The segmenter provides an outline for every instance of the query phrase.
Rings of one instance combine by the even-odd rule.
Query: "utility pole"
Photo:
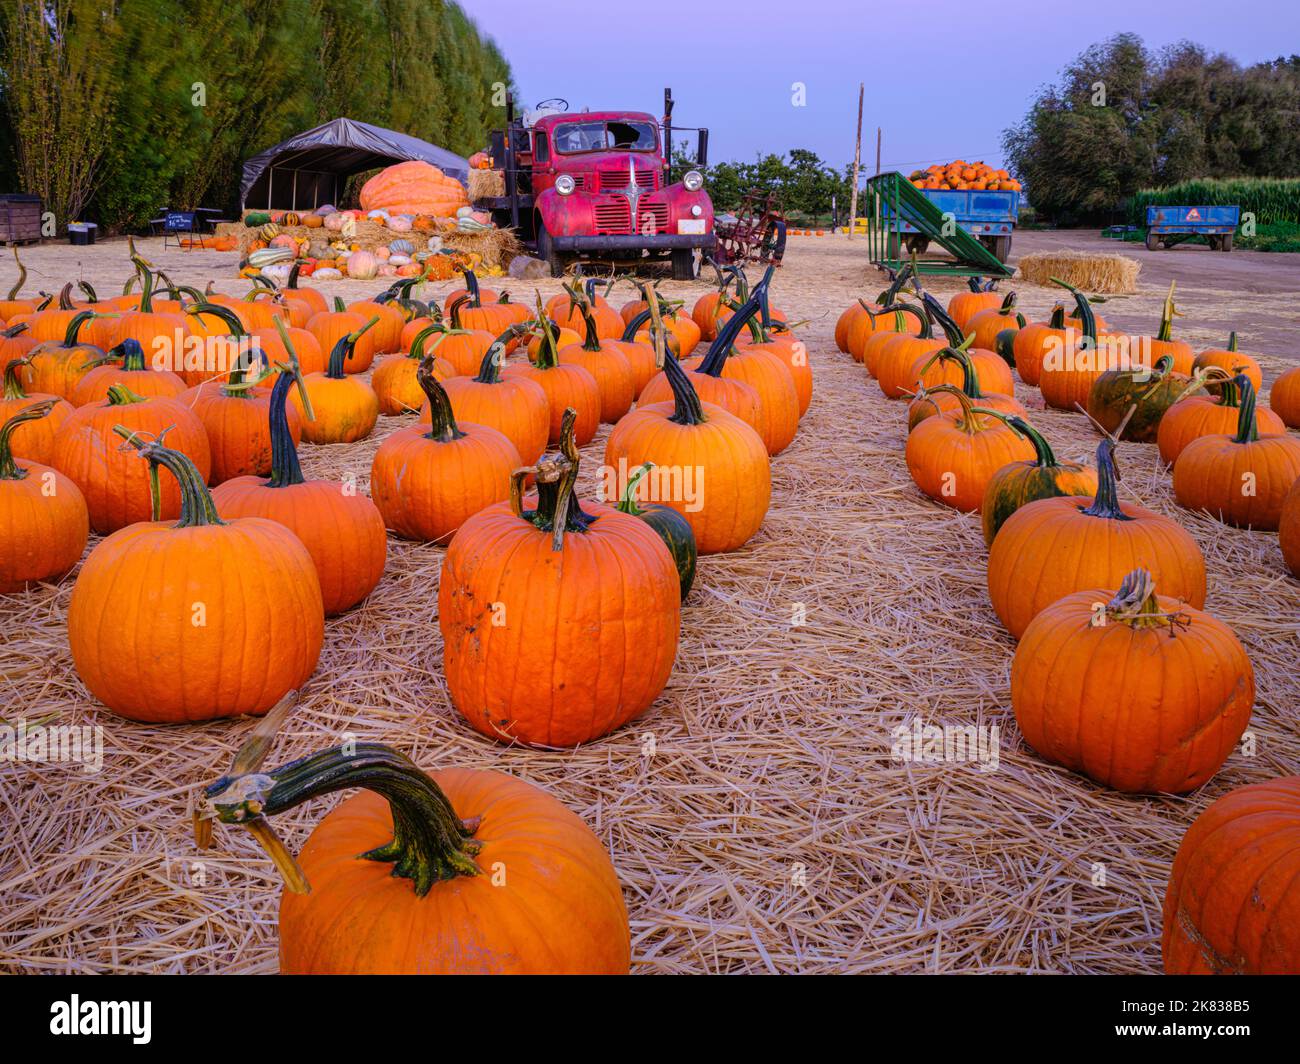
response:
[[[864,84],[860,83],[859,92],[858,111],[854,162],[853,166],[850,210],[848,226],[848,237],[852,240],[856,223],[859,174],[864,92]]]
[[[875,172],[878,176],[881,172],[881,155],[882,133],[881,127],[878,127],[877,136],[876,165]]]

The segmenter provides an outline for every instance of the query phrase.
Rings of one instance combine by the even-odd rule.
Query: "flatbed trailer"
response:
[[[1204,237],[1212,250],[1231,252],[1233,245],[1233,238],[1239,222],[1240,206],[1149,206],[1146,210],[1147,229],[1145,242],[1147,249],[1153,251],[1161,247],[1168,248],[1197,237]]]

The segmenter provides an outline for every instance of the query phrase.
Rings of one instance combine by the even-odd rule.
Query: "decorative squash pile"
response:
[[[970,163],[958,159],[946,164],[932,164],[926,168],[913,171],[909,175],[909,180],[919,188],[942,190],[1002,190],[1019,191],[1022,185],[1004,169],[995,169],[980,161]]]
[[[1229,625],[1206,611],[1207,567],[1196,541],[1176,520],[1121,500],[1116,445],[1159,446],[1179,505],[1262,535],[1278,530],[1283,564],[1300,578],[1300,439],[1285,430],[1295,414],[1300,371],[1290,370],[1273,385],[1274,412],[1257,405],[1259,362],[1239,349],[1235,333],[1225,347],[1198,353],[1172,336],[1173,286],[1154,337],[1120,335],[1094,313],[1090,298],[1070,288],[1075,314],[1058,305],[1047,322],[1030,322],[1017,310],[1014,292],[1003,296],[975,279],[942,309],[906,264],[874,301],[860,299],[842,313],[834,330],[837,347],[863,365],[889,400],[909,399],[903,455],[919,491],[942,505],[982,515],[989,601],[997,618],[1017,642],[1010,666],[1010,701],[1022,738],[1040,757],[1115,791],[1186,794],[1213,778],[1246,732],[1255,699],[1254,667]],[[1174,864],[1165,901],[1164,955],[1167,972],[1297,972],[1300,964],[1300,780],[1288,779],[1242,788],[1219,800],[1190,829]],[[1014,389],[1013,368],[1021,384],[1040,387],[1046,405],[1087,416],[1101,435],[1094,468],[1058,460],[1045,436],[1031,424]]]
[[[738,550],[760,533],[771,495],[771,456],[790,446],[813,392],[806,350],[767,305],[772,270],[752,290],[740,270],[733,275],[746,300],[725,299],[708,353],[692,356],[700,330],[649,285],[622,315],[590,283],[530,307],[480,285],[472,270],[442,304],[422,296],[423,273],[345,306],[310,288],[260,277],[243,296],[176,286],[132,249],[132,273],[120,298],[31,305],[11,299],[12,336],[39,336],[6,351],[0,443],[0,594],[28,594],[75,571],[66,630],[76,674],[105,709],[129,720],[193,725],[239,714],[266,715],[228,775],[211,788],[211,815],[250,827],[283,870],[282,969],[287,972],[627,972],[631,940],[619,884],[603,847],[575,815],[524,782],[495,772],[423,772],[387,747],[329,750],[264,774],[255,771],[325,647],[327,618],[361,606],[384,578],[390,535],[443,548],[437,604],[446,690],[468,728],[503,743],[563,749],[595,741],[639,717],[661,696],[673,671],[682,617],[703,555]],[[374,451],[368,493],[303,475],[298,446],[349,447],[371,435],[382,417],[407,420]],[[277,841],[267,818],[319,794],[362,788],[322,821],[298,861]],[[351,913],[361,890],[412,950],[392,953],[370,934],[341,950],[318,948]],[[598,498],[579,497],[580,450],[604,422],[610,425]],[[545,951],[532,948],[536,919],[564,934]],[[491,875],[499,861],[511,863],[505,889]],[[89,342],[88,327],[103,322],[102,344]]]

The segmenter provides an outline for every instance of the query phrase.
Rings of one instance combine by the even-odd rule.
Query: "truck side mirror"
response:
[[[707,167],[708,137],[708,131],[705,127],[698,130],[698,140],[696,165],[700,167]]]

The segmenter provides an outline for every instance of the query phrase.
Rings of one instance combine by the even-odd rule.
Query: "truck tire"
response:
[[[899,233],[894,232],[888,232],[886,242],[886,259],[896,261],[901,260],[901,245]]]
[[[1145,240],[1145,245],[1148,251],[1157,251],[1161,242],[1159,238],[1155,233],[1147,232]]]
[[[906,239],[906,247],[909,253],[914,253],[918,255],[924,254],[929,245],[929,238],[920,233],[909,235]]]
[[[1005,264],[1009,255],[1012,238],[1010,234],[980,238],[982,243],[998,261]]]
[[[672,272],[672,279],[678,281],[687,281],[694,280],[696,276],[694,249],[675,249],[671,252]]]
[[[1232,252],[1233,246],[1234,234],[1230,233],[1220,237],[1220,243],[1219,250],[1223,252]]]
[[[552,277],[563,277],[563,263],[559,255],[555,250],[553,241],[543,221],[539,218],[537,222],[537,229],[536,246],[537,258],[546,263]]]

